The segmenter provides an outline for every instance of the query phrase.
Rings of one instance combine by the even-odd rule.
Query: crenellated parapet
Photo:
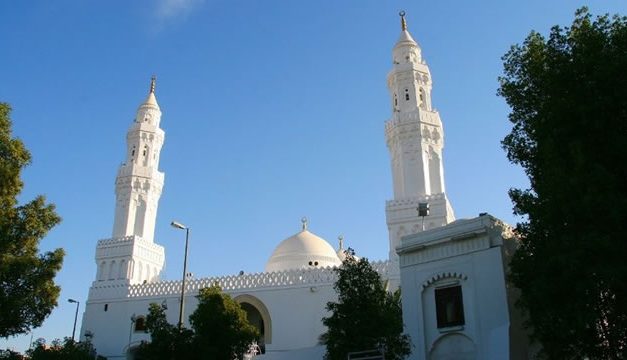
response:
[[[187,296],[196,296],[200,289],[216,285],[226,292],[238,292],[265,289],[277,289],[333,285],[337,279],[337,273],[334,267],[324,267],[326,268],[297,269],[274,272],[263,272],[247,274],[219,276],[194,279],[187,279],[185,292]],[[163,281],[142,283],[131,285],[127,283],[106,283],[100,284],[96,281],[91,288],[89,298],[93,300],[100,300],[122,298],[143,298],[173,296],[178,296],[181,291],[182,280],[175,281]],[[389,261],[376,261],[371,263],[372,267],[380,274],[383,279],[387,279],[389,272]]]

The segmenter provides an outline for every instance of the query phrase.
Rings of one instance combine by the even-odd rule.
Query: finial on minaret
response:
[[[337,250],[344,250],[344,239],[343,235],[339,235],[338,237],[339,245],[339,249]]]
[[[151,80],[150,89],[150,93],[155,93],[156,81],[156,76],[154,75],[152,75]]]
[[[405,17],[406,14],[404,10],[401,10],[399,13],[400,18],[401,16],[401,27],[402,31],[406,31],[407,30],[407,26],[406,22]]]
[[[307,229],[308,225],[308,221],[307,217],[302,217],[301,221],[302,225],[302,231],[308,230]]]

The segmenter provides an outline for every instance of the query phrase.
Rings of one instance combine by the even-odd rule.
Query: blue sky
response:
[[[496,96],[502,55],[534,29],[545,34],[553,24],[568,25],[581,2],[562,0],[499,1],[452,1],[360,0],[344,1],[214,0],[94,1],[0,1],[0,100],[12,104],[14,132],[32,152],[33,162],[23,173],[25,184],[22,202],[44,193],[64,219],[41,243],[42,250],[64,247],[67,254],[57,280],[63,289],[57,309],[33,336],[51,339],[71,335],[74,305],[66,302],[69,297],[81,300],[81,311],[95,273],[94,253],[97,240],[109,237],[113,226],[114,178],[125,153],[125,136],[137,109],[147,93],[151,74],[157,74],[157,98],[163,112],[161,125],[167,134],[159,168],[167,174],[157,220],[156,241],[166,247],[165,279],[177,279],[181,273],[184,234],[168,226],[174,218],[191,227],[189,270],[199,276],[261,271],[276,244],[300,229],[300,217],[308,216],[311,230],[335,245],[338,234],[344,234],[346,244],[370,259],[385,259],[388,245],[384,211],[385,200],[392,196],[389,156],[384,142],[383,123],[391,115],[385,77],[391,66],[391,49],[400,32],[398,10],[406,10],[409,30],[421,46],[434,80],[432,103],[439,110],[445,129],[445,178],[448,195],[458,218],[472,217],[484,211],[515,224],[506,190],[527,184],[522,170],[508,163],[499,143],[509,129],[507,104]],[[625,0],[599,0],[589,5],[592,13],[627,13]],[[0,341],[0,347],[26,348],[30,335]]]

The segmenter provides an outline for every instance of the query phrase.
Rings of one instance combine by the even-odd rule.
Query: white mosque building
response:
[[[385,137],[390,154],[394,197],[385,205],[389,236],[389,253],[387,259],[371,263],[392,288],[402,286],[404,323],[413,343],[412,359],[489,359],[526,358],[525,338],[514,312],[505,279],[507,261],[513,245],[509,227],[489,215],[482,215],[474,219],[456,221],[445,191],[442,158],[444,134],[441,120],[431,101],[432,77],[419,47],[408,31],[403,13],[401,13],[401,34],[392,51],[393,66],[387,77],[392,115],[385,125]],[[126,160],[119,169],[115,184],[116,204],[112,237],[97,242],[96,251],[97,276],[90,288],[82,323],[81,338],[90,337],[99,354],[111,359],[127,359],[140,342],[151,340],[144,330],[144,317],[151,302],[166,305],[168,318],[174,323],[178,316],[182,281],[165,281],[160,279],[165,259],[165,248],[154,242],[155,220],[165,174],[159,171],[160,152],[164,141],[164,131],[159,127],[162,114],[155,95],[154,77],[147,98],[139,107],[135,118],[127,134]],[[336,277],[333,267],[339,266],[344,255],[342,241],[336,250],[324,239],[309,231],[303,218],[302,230],[278,243],[263,272],[219,277],[190,278],[186,281],[184,302],[187,316],[196,308],[198,289],[216,284],[241,304],[249,319],[260,331],[264,359],[322,359],[324,348],[317,343],[325,329],[320,320],[327,315],[324,304],[337,298],[333,287]],[[421,218],[416,211],[420,204],[429,204],[430,214]]]

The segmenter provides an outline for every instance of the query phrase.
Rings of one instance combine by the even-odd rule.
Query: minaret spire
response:
[[[154,75],[153,74],[151,78],[150,89],[150,93],[154,94],[155,93],[156,83],[156,76]]]
[[[407,26],[405,16],[406,14],[404,10],[402,10],[399,13],[400,18],[401,16],[401,29],[402,31],[406,31],[407,30]]]

